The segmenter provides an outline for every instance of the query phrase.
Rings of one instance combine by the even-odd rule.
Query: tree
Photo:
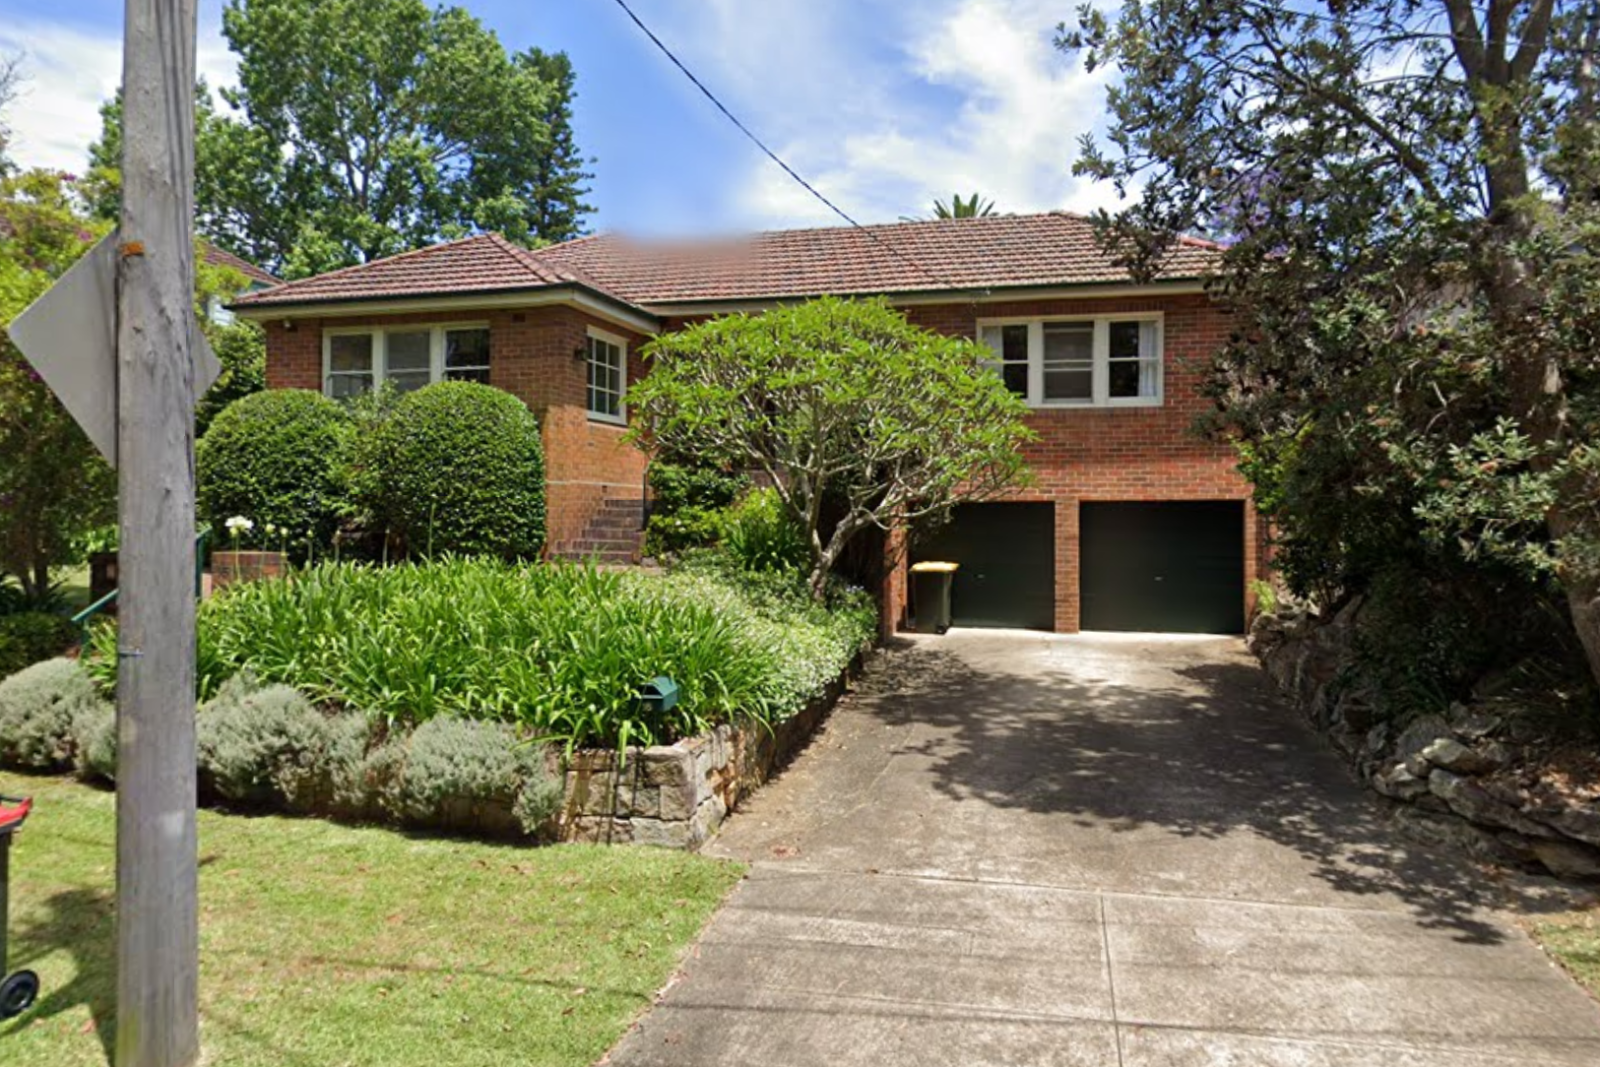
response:
[[[576,76],[569,57],[563,52],[547,53],[534,47],[514,57],[518,66],[530,70],[551,89],[543,119],[549,133],[549,150],[534,160],[530,218],[532,233],[542,241],[553,242],[584,234],[583,217],[594,210],[583,201],[593,174],[582,169],[593,160],[585,159],[578,147],[572,123],[572,102],[576,96]]]
[[[917,329],[883,300],[850,301],[826,298],[763,313],[719,318],[655,339],[645,350],[651,373],[629,391],[629,406],[639,443],[722,468],[759,470],[772,483],[787,512],[806,536],[811,556],[811,589],[820,598],[827,576],[853,538],[870,527],[885,529],[945,515],[955,503],[988,497],[1015,484],[1025,473],[1020,448],[1032,436],[1022,422],[1026,407],[983,365],[989,351],[971,340],[950,338]],[[841,516],[831,530],[823,526],[824,505]]]
[[[239,87],[221,92],[228,110],[219,111],[204,84],[197,87],[196,174],[197,231],[220,246],[287,277],[308,275],[483,230],[498,230],[527,245],[558,241],[581,234],[589,174],[570,125],[574,75],[567,56],[533,49],[513,57],[481,22],[461,8],[432,9],[422,0],[230,0],[224,11],[223,30],[239,60]],[[92,202],[104,218],[115,212],[121,132],[121,104],[114,98],[102,108],[102,138],[91,151]]]
[[[18,94],[22,78],[20,64],[20,57],[13,55],[0,55],[0,177],[6,176],[12,168],[6,153],[11,132],[5,120],[5,113]]]
[[[0,179],[0,575],[14,575],[28,599],[43,600],[49,592],[51,568],[71,561],[81,536],[114,519],[116,477],[89,440],[12,343],[4,328],[110,229],[109,223],[91,216],[73,183],[57,172],[36,170]],[[197,253],[196,304],[203,326],[224,365],[224,375],[199,404],[204,418],[234,397],[257,388],[265,365],[260,327],[245,322],[221,328],[204,320],[203,310],[211,298],[229,299],[245,288],[246,280],[234,270],[207,265]]]
[[[979,194],[975,192],[969,198],[964,200],[959,193],[953,195],[948,203],[937,199],[933,205],[934,217],[938,219],[954,219],[992,216],[994,212],[994,200],[981,200]]]
[[[83,532],[110,521],[114,513],[115,477],[84,434],[13,345],[3,328],[99,239],[105,227],[84,217],[69,185],[57,172],[31,171],[12,177],[0,177],[0,573],[15,576],[28,600],[44,601],[50,589],[50,568],[70,556],[72,541]]]
[[[1105,237],[1137,270],[1148,269],[1178,234],[1205,230],[1228,241],[1215,291],[1246,323],[1219,354],[1212,387],[1220,408],[1215,428],[1243,442],[1250,472],[1293,551],[1300,542],[1302,578],[1319,569],[1330,588],[1358,589],[1370,560],[1353,556],[1380,528],[1398,549],[1438,552],[1469,564],[1513,565],[1558,582],[1593,675],[1600,676],[1600,461],[1596,448],[1600,323],[1600,132],[1596,126],[1600,7],[1561,0],[1362,0],[1321,9],[1244,0],[1129,0],[1115,14],[1084,8],[1076,30],[1062,29],[1058,44],[1122,72],[1110,92],[1109,150],[1086,138],[1077,171],[1142,191],[1127,212],[1099,218]]]

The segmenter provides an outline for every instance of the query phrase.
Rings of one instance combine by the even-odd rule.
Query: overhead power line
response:
[[[763,153],[806,191],[844,221],[864,234],[897,258],[944,286],[957,289],[964,288],[913,258],[856,220],[821,192],[769,147],[716,96],[636,14],[625,0],[614,0],[629,18],[667,58],[716,108],[734,126]]]

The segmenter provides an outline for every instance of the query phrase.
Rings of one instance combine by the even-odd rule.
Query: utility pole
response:
[[[196,0],[125,0],[122,202],[117,278],[118,473],[120,514],[117,835],[117,990],[116,1067],[191,1067],[198,1059],[198,945],[195,722],[195,507],[194,502],[193,205]]]

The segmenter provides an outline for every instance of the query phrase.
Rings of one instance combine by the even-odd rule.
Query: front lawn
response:
[[[201,813],[199,817],[202,929],[201,985],[204,1062],[240,1067],[587,1065],[603,1055],[666,981],[688,945],[741,873],[738,867],[683,853],[647,849],[568,846],[534,849],[437,839],[302,819]],[[37,807],[12,851],[12,965],[39,971],[44,991],[32,1012],[0,1025],[2,1060],[37,1067],[102,1067],[113,1038],[114,795],[58,778],[0,775],[0,792],[33,794]]]

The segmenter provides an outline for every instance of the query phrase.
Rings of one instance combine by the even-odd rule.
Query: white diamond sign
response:
[[[116,465],[118,415],[116,337],[116,281],[118,234],[114,230],[92,248],[6,328],[12,340],[112,467]],[[195,366],[195,394],[200,396],[221,374],[220,364],[197,325],[191,323],[191,345]]]

